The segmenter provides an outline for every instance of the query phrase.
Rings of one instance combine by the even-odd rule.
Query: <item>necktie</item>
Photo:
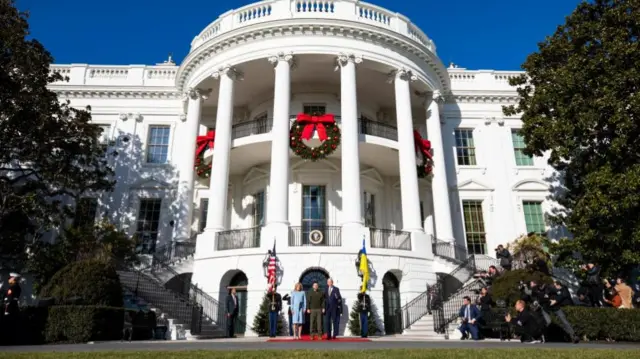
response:
[[[331,296],[332,292],[332,287],[330,287],[329,290],[329,296]]]

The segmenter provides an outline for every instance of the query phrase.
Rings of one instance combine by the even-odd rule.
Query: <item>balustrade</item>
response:
[[[372,248],[378,248],[402,250],[411,250],[411,236],[410,232],[388,229],[370,228],[370,240]]]
[[[259,226],[250,228],[229,230],[218,232],[216,236],[216,249],[219,250],[245,249],[246,248],[256,248],[260,246],[260,239],[261,227]]]

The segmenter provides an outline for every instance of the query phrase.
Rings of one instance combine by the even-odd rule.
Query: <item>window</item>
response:
[[[326,224],[326,187],[318,185],[303,185],[302,200],[302,238],[303,244],[308,244],[309,233],[314,230],[324,231]]]
[[[525,220],[527,232],[528,233],[534,232],[540,234],[546,232],[546,226],[542,209],[542,203],[534,201],[523,201],[523,209]]]
[[[523,151],[525,147],[524,137],[517,131],[512,131],[512,143],[513,145],[516,164],[518,166],[533,166],[533,157],[526,155]]]
[[[321,115],[326,114],[326,105],[316,104],[304,104],[303,107],[303,113],[312,115],[315,114]]]
[[[476,157],[473,136],[473,129],[456,129],[455,132],[455,142],[456,150],[457,164],[461,166],[476,166]]]
[[[265,195],[264,191],[260,191],[253,195],[253,227],[259,226],[263,226],[265,218]]]
[[[464,220],[464,226],[466,234],[466,240],[468,252],[471,254],[487,254],[486,245],[486,237],[482,206],[482,201],[473,200],[471,201],[463,201],[462,203]]]
[[[205,230],[207,222],[208,204],[208,199],[204,198],[200,200],[200,207],[199,228],[199,232],[203,232]]]
[[[364,191],[363,198],[363,205],[364,223],[366,227],[374,228],[376,227],[375,204],[375,195]]]
[[[144,254],[151,254],[155,252],[156,241],[158,236],[159,223],[162,199],[144,198],[140,200],[140,204],[137,221],[136,231],[136,235],[140,243],[139,251]]]
[[[96,213],[97,215],[98,202],[96,198],[90,198],[81,198],[77,201],[75,214],[74,221],[74,227],[83,227],[92,225],[95,223]]]
[[[168,158],[168,154],[170,131],[170,126],[149,126],[149,131],[147,145],[147,163],[162,164],[167,163]]]
[[[102,131],[100,135],[99,140],[101,146],[104,152],[106,153],[110,140],[110,128],[111,126],[107,124],[98,124],[98,126]]]

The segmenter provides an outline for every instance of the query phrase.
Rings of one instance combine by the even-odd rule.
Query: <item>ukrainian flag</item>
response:
[[[367,255],[366,254],[365,239],[363,239],[363,244],[360,257],[360,265],[359,270],[362,274],[362,283],[361,292],[366,292],[367,287],[370,276],[369,274],[368,265]]]

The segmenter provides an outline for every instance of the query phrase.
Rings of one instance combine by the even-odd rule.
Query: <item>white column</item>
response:
[[[399,166],[401,190],[402,211],[404,231],[413,232],[423,232],[420,214],[420,203],[415,146],[414,141],[410,91],[410,82],[417,79],[410,71],[403,69],[395,71],[391,74],[395,89],[396,113],[399,151]]]
[[[194,179],[194,172],[195,158],[194,151],[200,123],[201,110],[202,100],[207,98],[211,90],[205,90],[194,88],[189,90],[185,93],[187,104],[187,113],[182,128],[181,135],[179,160],[177,165],[178,169],[180,182],[176,201],[178,210],[176,224],[176,240],[186,240],[190,238],[190,233],[192,221],[193,205]]]
[[[216,232],[224,230],[224,223],[228,191],[232,120],[233,116],[234,80],[242,78],[242,74],[234,68],[227,66],[212,74],[212,77],[220,80],[217,108],[216,123],[216,133],[215,144],[213,152],[212,169],[210,179],[209,195],[206,231],[212,231]]]
[[[289,142],[291,85],[290,77],[291,67],[295,64],[293,55],[280,53],[267,59],[274,65],[275,71],[274,97],[272,140],[270,178],[266,217],[267,225],[278,224],[288,226],[289,186],[289,176],[290,150]]]
[[[433,94],[433,98],[428,108],[427,133],[430,142],[434,151],[434,165],[432,182],[433,210],[433,214],[435,225],[435,236],[439,239],[454,242],[453,229],[449,196],[449,189],[445,164],[444,151],[439,108],[439,104],[443,99],[439,91],[435,90]]]
[[[363,225],[360,174],[359,147],[358,115],[356,81],[356,64],[362,63],[362,59],[353,55],[348,55],[342,54],[337,57],[337,62],[341,69],[341,130],[342,134],[341,138],[342,205],[343,226],[355,226],[360,227]]]

